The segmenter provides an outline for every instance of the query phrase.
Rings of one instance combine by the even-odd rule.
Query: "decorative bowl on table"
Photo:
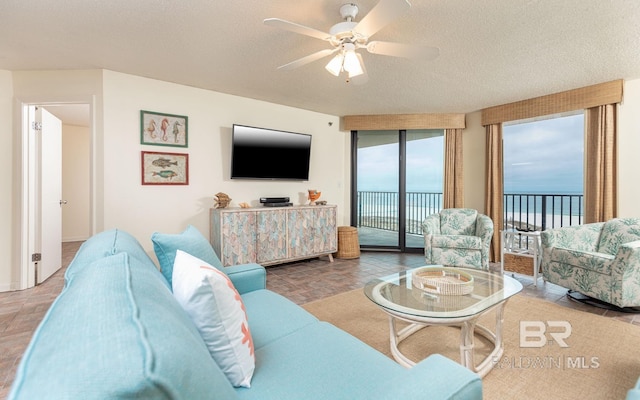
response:
[[[472,275],[458,269],[447,267],[422,267],[412,271],[412,286],[429,293],[443,295],[465,295],[472,292],[474,280]]]

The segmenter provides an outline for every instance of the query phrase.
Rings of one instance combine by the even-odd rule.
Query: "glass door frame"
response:
[[[398,154],[399,171],[398,200],[398,245],[372,245],[360,244],[361,248],[369,250],[400,251],[399,252],[419,253],[424,252],[424,248],[406,248],[406,241],[406,161],[406,136],[407,130],[397,130],[398,134],[399,145]],[[357,218],[358,214],[357,205],[358,186],[357,185],[358,145],[358,130],[351,130],[351,180],[350,213],[350,220],[351,226],[358,227]]]

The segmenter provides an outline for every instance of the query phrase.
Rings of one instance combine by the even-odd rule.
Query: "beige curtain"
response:
[[[485,175],[486,179],[485,202],[485,213],[493,220],[494,226],[494,232],[491,244],[489,257],[491,262],[499,262],[501,257],[500,240],[500,232],[503,226],[503,158],[502,135],[502,123],[486,125],[486,162]]]
[[[464,207],[463,190],[462,130],[463,129],[445,129],[444,180],[443,208],[460,208]]]
[[[606,221],[617,216],[617,171],[616,148],[617,144],[616,135],[616,122],[617,104],[609,104],[587,109],[585,114],[586,138],[585,148],[586,154],[585,179],[585,223],[602,222]]]

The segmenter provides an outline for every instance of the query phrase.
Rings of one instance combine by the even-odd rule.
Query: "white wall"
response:
[[[349,135],[340,131],[337,117],[150,79],[113,72],[104,71],[104,172],[105,229],[114,228],[124,229],[137,237],[148,252],[153,252],[150,237],[154,231],[178,233],[190,223],[209,237],[209,212],[213,204],[213,196],[219,192],[227,193],[232,199],[231,207],[244,201],[256,206],[261,196],[288,196],[295,205],[305,203],[308,188],[322,191],[322,199],[338,206],[338,224],[346,224],[348,208],[344,194],[347,169],[344,164],[344,154],[348,151]],[[309,182],[276,181],[234,180],[229,179],[231,130],[233,123],[312,134],[313,138]],[[189,186],[141,186],[141,150],[189,153]],[[140,145],[140,109],[188,116],[188,148]]]
[[[13,179],[14,175],[13,153],[17,150],[13,135],[12,124],[8,122],[13,120],[13,91],[12,74],[8,71],[0,70],[0,121],[4,121],[0,126],[0,139],[3,144],[0,148],[0,168],[3,172],[0,176],[0,227],[0,291],[6,291],[11,289],[12,276],[12,257],[16,243],[14,239],[15,233],[14,227],[16,222],[13,216],[13,198],[12,193],[16,184]]]
[[[14,134],[18,142],[13,146],[1,146],[0,163],[10,173],[1,175],[0,183],[4,189],[0,195],[0,214],[17,220],[13,225],[3,224],[0,230],[0,246],[7,246],[7,251],[0,252],[0,290],[19,287],[20,274],[19,221],[21,198],[20,118],[18,112],[13,112],[12,101],[31,103],[79,102],[92,104],[92,173],[94,205],[92,218],[94,232],[117,227],[133,234],[151,255],[153,249],[149,238],[154,231],[179,232],[190,223],[209,236],[209,210],[213,205],[213,195],[218,192],[228,193],[233,199],[232,206],[244,201],[255,204],[261,196],[289,196],[296,205],[304,202],[307,189],[316,189],[323,192],[322,199],[338,206],[338,225],[348,224],[348,168],[345,163],[349,140],[348,133],[339,131],[339,121],[337,117],[150,79],[101,70],[83,71],[36,71],[0,72],[0,116],[13,123],[0,127],[0,135],[9,142]],[[313,134],[310,176],[309,182],[242,181],[229,179],[231,125],[235,123]],[[187,152],[190,158],[190,184],[186,186],[142,186],[140,182],[140,154],[141,150]],[[189,145],[187,149],[140,145],[140,109],[189,116]]]
[[[0,166],[6,173],[0,175],[0,217],[4,223],[0,224],[0,291],[14,288],[19,277],[20,197],[20,129],[19,112],[14,109],[14,100],[28,102],[74,101],[93,104],[93,148],[94,231],[117,227],[133,233],[150,253],[152,248],[149,238],[153,231],[178,232],[191,223],[208,236],[208,215],[215,192],[226,192],[233,198],[232,206],[242,202],[256,203],[261,196],[289,196],[294,203],[302,203],[307,190],[312,188],[323,191],[322,199],[338,205],[338,225],[349,225],[349,133],[340,131],[337,117],[179,85],[102,70],[86,71],[0,71],[0,119],[13,123],[0,125],[0,137],[4,139],[5,146],[0,146]],[[235,123],[313,134],[311,173],[309,182],[284,182],[238,181],[229,179],[231,125]],[[190,186],[141,186],[140,181],[140,150],[167,151],[172,148],[139,145],[139,113],[141,109],[189,116],[189,149],[175,148],[175,152],[187,152],[190,156]],[[640,188],[635,177],[640,137],[640,79],[625,82],[625,96],[619,114],[619,215],[640,217]],[[463,134],[465,206],[484,210],[484,129],[481,125],[479,112],[467,114],[466,128]]]
[[[63,124],[62,129],[62,199],[68,202],[62,208],[62,242],[85,240],[91,236],[90,213],[90,129],[86,127]]]

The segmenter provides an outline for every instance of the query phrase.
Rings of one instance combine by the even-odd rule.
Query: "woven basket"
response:
[[[457,310],[468,307],[470,304],[468,296],[456,295],[444,295],[432,294],[424,290],[417,288],[420,290],[411,290],[412,297],[421,304],[425,305],[427,308],[436,311],[448,311]]]
[[[474,280],[472,275],[463,271],[451,268],[444,268],[428,267],[426,268],[419,268],[412,271],[412,285],[419,289],[429,293],[444,295],[465,295],[471,293],[474,287]]]
[[[356,227],[346,226],[339,226],[338,229],[338,250],[335,256],[338,258],[349,259],[356,258],[360,257],[360,248],[358,236],[358,232]]]
[[[511,254],[504,254],[504,270],[521,274],[526,275],[533,276],[534,274],[533,258]]]

